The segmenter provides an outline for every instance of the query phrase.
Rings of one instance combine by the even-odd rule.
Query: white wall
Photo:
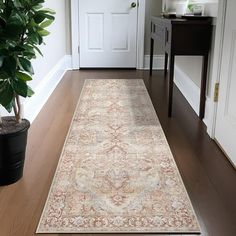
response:
[[[149,54],[150,52],[150,37],[151,21],[151,17],[154,16],[160,16],[162,7],[162,0],[146,0],[146,4],[145,21],[145,55]],[[159,54],[163,53],[163,51],[159,46],[158,48],[158,44],[155,44],[154,53],[155,54]]]
[[[62,58],[66,55],[66,28],[65,21],[66,23],[65,4],[66,0],[54,1],[56,0],[46,0],[44,6],[52,9],[56,11],[56,18],[54,22],[48,29],[51,32],[49,36],[45,37],[45,43],[47,44],[40,47],[44,56],[42,57],[39,55],[37,59],[32,61],[33,66],[35,71],[34,79],[31,83],[32,88],[36,88],[42,81],[42,80],[49,72],[58,62]]]
[[[66,17],[65,21],[66,27],[66,51],[68,55],[71,55],[72,54],[71,39],[71,1],[69,0],[65,0],[65,5]]]

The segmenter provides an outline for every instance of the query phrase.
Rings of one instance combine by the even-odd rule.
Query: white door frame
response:
[[[216,30],[215,42],[214,53],[213,63],[212,74],[211,89],[210,93],[209,112],[209,120],[207,130],[208,133],[212,139],[215,139],[216,120],[217,114],[217,109],[218,103],[214,101],[215,84],[220,82],[220,78],[222,62],[223,44],[225,26],[226,12],[227,0],[220,0],[218,3],[218,12]]]
[[[72,69],[80,69],[79,47],[79,0],[71,0],[71,32],[72,52]],[[136,68],[139,69],[143,69],[144,67],[144,48],[145,28],[145,6],[146,0],[138,0],[138,16],[137,43],[137,57]]]

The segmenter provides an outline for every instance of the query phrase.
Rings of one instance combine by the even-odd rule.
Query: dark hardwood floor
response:
[[[139,78],[144,80],[172,151],[197,215],[202,229],[202,235],[207,236],[236,236],[236,172],[214,141],[210,139],[206,132],[206,128],[175,86],[174,91],[173,118],[167,118],[167,81],[164,79],[162,71],[155,71],[150,79],[148,71],[122,70],[86,70],[84,71],[75,71],[67,73],[50,98],[30,128],[24,175],[23,179],[14,185],[4,187],[0,187],[0,236],[30,236],[35,235],[35,231],[45,202],[69,126],[85,79],[93,78],[101,78],[130,79]],[[70,234],[60,234],[69,236]]]

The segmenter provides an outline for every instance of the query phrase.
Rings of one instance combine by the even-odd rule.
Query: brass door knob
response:
[[[134,8],[138,5],[134,2],[131,3],[131,8]]]

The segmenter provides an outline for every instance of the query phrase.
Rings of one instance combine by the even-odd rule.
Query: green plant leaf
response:
[[[5,57],[4,61],[3,62],[2,69],[6,71],[9,74],[13,76],[15,73],[17,65],[17,62],[15,58],[11,56],[9,57]]]
[[[2,27],[3,29],[6,25],[6,21],[0,14],[0,29]]]
[[[31,89],[32,88],[28,86],[28,90],[27,97],[32,97],[34,95],[34,91]]]
[[[8,56],[9,52],[7,49],[3,48],[4,49],[0,49],[0,55],[4,56]]]
[[[43,37],[37,32],[32,32],[28,34],[28,36],[27,40],[29,44],[34,45],[41,45],[43,41]]]
[[[13,2],[14,6],[18,8],[23,7],[20,1],[21,0],[14,0]]]
[[[28,59],[21,57],[19,59],[20,65],[24,70],[28,72],[32,75],[34,74],[34,71],[31,63]]]
[[[16,12],[12,12],[12,13],[7,22],[7,25],[16,25],[20,26],[24,25],[25,22],[24,21],[20,15],[20,14]]]
[[[23,46],[24,48],[27,52],[34,52],[34,48],[33,45],[27,44],[26,44]]]
[[[7,46],[10,47],[15,48],[18,44],[16,41],[12,40],[8,40],[6,43]]]
[[[47,20],[43,22],[40,24],[41,29],[42,28],[46,28],[50,26],[53,22],[53,20]]]
[[[28,41],[29,41],[34,44],[39,44],[39,37],[37,33],[33,32],[34,33],[29,33],[28,36]]]
[[[51,33],[49,31],[45,30],[42,30],[38,31],[39,35],[42,36],[47,36]]]
[[[20,34],[21,34],[24,29],[25,25],[25,20],[21,17],[19,13],[15,12],[12,12],[12,13],[7,22],[6,27],[6,32],[8,35],[12,35],[16,36]]]
[[[10,114],[12,111],[14,103],[14,99],[12,99],[12,100],[9,104],[5,106],[5,108]]]
[[[45,2],[45,0],[34,0],[33,2],[33,6],[38,5]]]
[[[48,15],[45,11],[39,10],[41,11],[38,11],[34,17],[34,19],[35,23],[39,24],[41,23],[46,19],[54,20],[55,18],[55,17],[49,14]]]
[[[56,18],[52,15],[53,14],[48,11],[44,9],[42,10],[37,11],[35,17],[36,15],[36,20],[38,17],[42,19],[42,18],[47,19],[55,20],[54,19]],[[39,22],[34,21],[37,23],[41,23],[43,21]]]
[[[0,56],[0,69],[2,67],[4,59],[4,56]]]
[[[17,45],[17,47],[16,45],[13,49],[12,47],[12,51],[17,52],[21,52],[25,51],[25,48],[22,46]]]
[[[188,6],[187,6],[190,12],[193,12],[194,4],[188,4]]]
[[[0,87],[0,104],[7,109],[7,108],[13,99],[14,98],[14,94],[13,90],[11,86],[8,82],[3,82],[2,86],[1,84]]]
[[[40,49],[36,46],[34,46],[35,49],[42,57],[43,55]]]
[[[15,80],[13,83],[13,88],[16,94],[20,95],[21,96],[26,98],[28,93],[28,87],[25,81],[19,80]]]
[[[38,11],[39,9],[43,8],[43,5],[39,3],[39,4],[34,5],[32,8],[34,11]]]
[[[47,14],[45,14],[46,18],[54,21],[55,19],[55,17],[51,15]]]
[[[24,51],[22,54],[24,56],[28,59],[36,58],[36,54],[34,49],[35,48],[29,45],[25,45],[23,46],[25,50]]]
[[[45,14],[42,13],[42,14],[39,13],[35,15],[34,18],[35,23],[39,24],[43,22],[46,18]]]
[[[57,13],[53,10],[49,8],[43,8],[45,9],[41,10],[41,12],[52,14],[53,14],[53,15]]]
[[[21,72],[16,72],[16,74],[17,78],[21,79],[23,81],[31,81],[32,79],[32,77],[25,73]]]
[[[2,82],[3,84],[3,81],[7,80],[9,77],[9,76],[4,70],[0,70],[0,86]],[[1,86],[0,88],[1,90]]]
[[[39,36],[39,44],[40,46],[43,42],[43,36],[39,35],[38,38]]]
[[[34,59],[36,59],[36,54],[34,53],[28,52],[24,52],[21,54],[29,60]]]

